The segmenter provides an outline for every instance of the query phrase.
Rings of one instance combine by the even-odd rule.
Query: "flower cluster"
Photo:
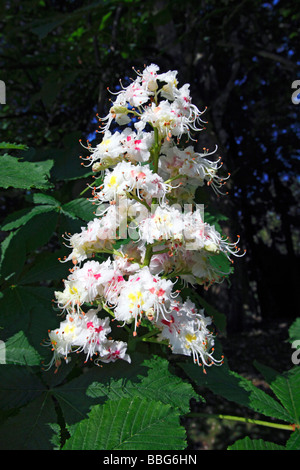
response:
[[[99,120],[103,138],[95,148],[88,144],[89,153],[82,165],[92,166],[93,172],[100,172],[101,185],[92,187],[92,203],[98,206],[95,217],[78,233],[66,236],[71,251],[64,261],[72,261],[73,265],[61,291],[55,291],[55,302],[65,316],[59,328],[48,333],[54,356],[53,360],[58,366],[63,358],[68,362],[71,352],[84,352],[86,360],[94,358],[96,364],[122,359],[131,362],[126,343],[106,336],[112,332],[109,318],[138,341],[141,325],[145,338],[168,344],[173,353],[191,356],[195,362],[204,367],[222,363],[222,359],[213,358],[214,337],[210,329],[211,319],[188,298],[183,298],[177,285],[201,285],[206,288],[230,275],[230,263],[220,263],[220,259],[231,260],[232,255],[239,256],[238,241],[232,244],[220,234],[214,226],[205,222],[202,207],[191,208],[197,186],[209,185],[219,195],[226,179],[218,175],[221,164],[220,159],[211,159],[214,153],[205,149],[200,154],[194,147],[194,134],[202,130],[202,113],[191,101],[189,83],[179,87],[176,70],[159,74],[159,67],[153,64],[136,73],[136,78],[116,93],[107,116]],[[182,201],[190,202],[182,208]],[[103,253],[109,254],[103,262]]]

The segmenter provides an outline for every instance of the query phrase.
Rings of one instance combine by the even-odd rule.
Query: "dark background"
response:
[[[299,118],[300,106],[292,103],[292,83],[299,78],[300,50],[299,32],[300,14],[298,2],[278,0],[267,2],[252,0],[178,1],[125,1],[2,1],[0,17],[0,79],[6,83],[6,104],[0,107],[1,140],[26,144],[31,148],[25,157],[32,162],[50,158],[56,159],[55,171],[65,172],[64,194],[67,201],[78,195],[85,181],[78,179],[78,157],[81,153],[78,138],[99,142],[96,114],[106,115],[110,96],[106,87],[115,88],[123,77],[136,77],[131,68],[140,69],[153,62],[159,65],[162,72],[177,68],[180,84],[190,83],[193,101],[201,110],[207,105],[206,118],[208,122],[199,144],[213,150],[218,144],[218,155],[222,156],[225,175],[228,171],[232,174],[227,186],[228,196],[218,198],[212,193],[209,198],[216,211],[228,218],[222,222],[225,231],[234,241],[238,233],[241,237],[241,248],[247,250],[247,255],[234,261],[235,270],[228,283],[212,287],[204,296],[227,317],[229,332],[246,331],[251,322],[290,321],[298,316],[299,263],[299,236],[298,213],[299,179],[298,175],[300,130]],[[1,219],[14,210],[22,208],[24,197],[17,191],[2,191],[0,195]],[[67,177],[74,172],[74,181]]]

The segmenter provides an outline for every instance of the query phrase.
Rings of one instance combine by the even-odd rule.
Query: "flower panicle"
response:
[[[205,129],[204,113],[192,102],[189,84],[179,85],[177,70],[161,73],[157,65],[151,64],[142,70],[134,70],[137,78],[121,81],[117,91],[108,90],[113,97],[107,116],[100,118],[98,132],[102,134],[101,142],[95,145],[79,142],[89,155],[81,158],[83,166],[90,168],[101,176],[86,188],[91,191],[90,203],[96,205],[94,216],[78,233],[64,235],[65,244],[71,252],[60,261],[73,263],[62,289],[54,292],[54,305],[64,317],[58,328],[49,331],[48,343],[54,354],[49,366],[58,365],[64,360],[68,362],[72,353],[85,354],[85,361],[93,360],[98,365],[120,360],[131,361],[126,342],[112,338],[116,333],[115,325],[139,340],[139,327],[152,326],[157,342],[168,343],[171,353],[191,356],[195,363],[204,368],[223,364],[223,357],[216,359],[214,353],[214,336],[211,330],[211,319],[183,294],[181,286],[188,287],[200,285],[207,289],[213,284],[222,282],[231,272],[231,267],[217,262],[219,256],[224,255],[226,259],[242,256],[239,247],[240,237],[233,243],[219,233],[214,226],[206,222],[201,209],[182,211],[182,203],[193,204],[197,188],[207,185],[219,196],[224,194],[222,189],[231,175],[219,176],[222,166],[221,157],[215,158],[217,147],[212,151],[204,147],[202,152],[197,149],[197,133]],[[154,340],[146,334],[142,339]]]

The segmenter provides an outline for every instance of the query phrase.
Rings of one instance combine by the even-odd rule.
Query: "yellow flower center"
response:
[[[112,176],[110,179],[110,182],[108,184],[109,187],[111,187],[115,185],[116,185],[117,180],[116,176]]]
[[[196,340],[196,336],[195,334],[191,335],[193,334],[186,334],[185,337],[186,339],[189,343],[195,340]]]

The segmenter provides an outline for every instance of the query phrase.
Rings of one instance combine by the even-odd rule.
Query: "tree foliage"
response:
[[[188,444],[181,418],[188,414],[190,399],[201,400],[207,389],[229,401],[267,417],[277,424],[292,425],[290,438],[281,446],[261,440],[245,439],[231,444],[231,449],[299,449],[299,373],[296,367],[282,374],[266,366],[257,365],[270,387],[272,395],[266,393],[226,366],[210,370],[206,377],[190,364],[170,363],[167,351],[162,350],[150,363],[147,359],[147,346],[143,345],[135,363],[130,366],[111,365],[110,369],[84,367],[76,360],[63,366],[56,375],[41,368],[41,362],[49,363],[49,352],[40,342],[47,334],[46,328],[56,328],[56,319],[51,300],[61,278],[68,275],[68,267],[56,260],[65,254],[60,237],[65,232],[75,232],[94,216],[85,198],[91,172],[81,166],[79,156],[85,153],[78,139],[98,142],[96,113],[105,114],[111,83],[118,89],[120,76],[131,77],[133,65],[137,69],[153,61],[165,69],[178,69],[181,79],[190,83],[195,101],[207,109],[207,130],[200,147],[218,145],[226,167],[232,173],[226,202],[213,201],[214,209],[207,219],[235,233],[238,226],[247,252],[242,266],[237,264],[230,284],[209,292],[197,290],[190,294],[216,318],[218,327],[224,332],[226,320],[231,329],[241,328],[250,312],[267,318],[284,317],[295,318],[297,310],[299,239],[297,216],[299,141],[298,107],[291,102],[292,82],[298,78],[299,41],[298,36],[300,14],[295,2],[223,1],[148,1],[133,0],[71,1],[41,0],[37,2],[6,0],[0,14],[0,50],[1,78],[6,84],[7,99],[0,109],[1,140],[0,149],[1,247],[0,270],[1,340],[5,342],[5,363],[0,366],[1,385],[0,440],[2,449],[150,449],[184,449]],[[291,340],[297,339],[298,322],[291,327]],[[100,421],[103,426],[103,435],[96,434]],[[124,418],[129,414],[136,418],[135,422]],[[219,218],[225,210],[227,217]]]

